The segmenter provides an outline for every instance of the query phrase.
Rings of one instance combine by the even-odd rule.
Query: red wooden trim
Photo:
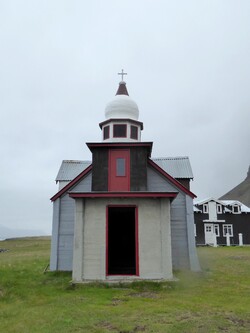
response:
[[[106,265],[105,272],[107,277],[108,273],[108,262],[109,264],[108,259],[108,240],[109,242],[108,235],[108,230],[109,232],[108,225],[109,221],[108,220],[108,212],[109,206],[106,206],[106,253],[105,258],[106,256],[105,261]]]
[[[76,184],[78,182],[92,170],[92,164],[89,166],[84,170],[75,178],[69,183],[64,187],[49,200],[54,201],[63,194],[69,190],[69,188]]]
[[[74,192],[69,192],[69,196],[72,198],[118,198],[116,197],[125,198],[174,198],[177,196],[178,192]]]
[[[98,148],[119,148],[130,147],[128,148],[135,147],[147,147],[148,149],[148,154],[150,158],[152,150],[153,143],[151,142],[131,142],[127,143],[119,142],[103,142],[101,143],[86,143],[86,144],[92,153],[93,151],[93,149]]]
[[[136,276],[139,276],[139,239],[138,222],[138,206],[136,206],[135,209],[135,238],[136,254]]]
[[[92,143],[86,143],[89,148],[94,148],[99,147],[97,148],[104,147],[116,147],[116,146],[120,147],[124,147],[139,146],[139,147],[143,146],[148,147],[152,147],[153,143],[151,142],[128,142],[130,143],[122,142],[112,142],[102,143],[104,142],[98,143],[94,143],[90,142]]]
[[[178,181],[166,172],[154,162],[150,159],[148,159],[148,161],[149,165],[150,165],[159,172],[172,183],[178,188],[182,191],[187,194],[194,199],[194,198],[198,197],[195,194],[190,191]]]

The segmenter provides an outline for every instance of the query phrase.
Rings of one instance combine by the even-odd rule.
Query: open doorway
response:
[[[138,262],[137,257],[137,220],[136,207],[126,206],[108,206],[107,223],[107,275],[136,275]]]

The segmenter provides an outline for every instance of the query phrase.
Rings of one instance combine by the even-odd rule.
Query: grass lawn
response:
[[[198,252],[203,271],[200,273],[176,272],[179,281],[161,283],[139,282],[128,285],[120,285],[110,286],[103,284],[80,285],[74,286],[70,285],[71,273],[63,273],[43,272],[49,261],[50,238],[28,238],[0,242],[0,249],[8,249],[8,252],[0,252],[0,332],[9,333],[29,333],[108,332],[126,333],[143,332],[186,333],[235,332],[250,333],[250,247],[241,247],[199,248]]]

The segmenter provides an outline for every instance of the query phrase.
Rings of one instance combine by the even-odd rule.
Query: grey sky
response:
[[[195,178],[191,188],[199,199],[212,196],[219,197],[245,179],[250,160],[250,62],[250,2],[241,0],[153,1],[146,0],[108,1],[61,1],[2,0],[0,4],[0,81],[1,185],[0,189],[1,207],[0,225],[11,228],[38,229],[50,233],[51,227],[52,205],[48,199],[58,190],[54,180],[63,159],[91,159],[91,155],[84,142],[101,141],[101,134],[98,124],[104,120],[105,105],[115,94],[119,80],[117,72],[124,68],[128,75],[126,79],[128,91],[139,107],[140,113],[139,121],[144,122],[143,141],[153,141],[153,157],[189,155]]]

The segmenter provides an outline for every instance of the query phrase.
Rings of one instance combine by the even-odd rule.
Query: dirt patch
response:
[[[144,292],[132,293],[128,294],[128,296],[135,297],[147,298],[152,299],[157,299],[159,297],[158,293],[154,292],[151,292],[148,291]]]
[[[101,321],[98,325],[98,327],[105,328],[105,329],[114,331],[114,329],[117,333],[117,327],[112,324],[112,323],[105,321]]]
[[[246,326],[250,326],[250,318],[249,320],[245,320],[234,316],[229,316],[225,318],[231,323],[237,326],[246,327]]]
[[[119,331],[119,333],[132,333],[141,332],[145,332],[146,328],[146,326],[141,326],[139,325],[137,326],[133,329],[129,331]]]
[[[239,255],[237,256],[231,256],[228,258],[235,260],[249,260],[249,256],[243,255]]]
[[[125,301],[121,299],[113,299],[111,305],[113,306],[117,306],[123,303]]]

